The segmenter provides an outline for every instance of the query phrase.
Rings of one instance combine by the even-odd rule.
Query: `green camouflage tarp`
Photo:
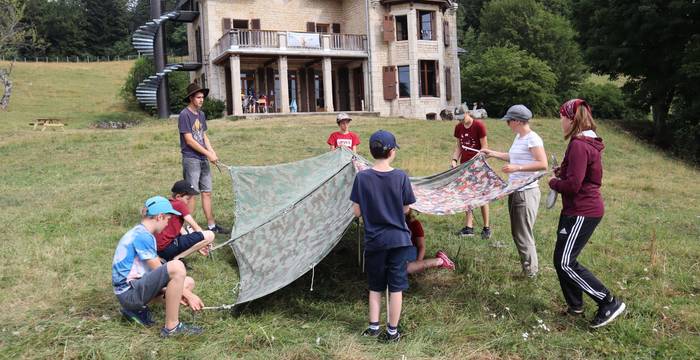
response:
[[[236,305],[262,297],[280,289],[308,272],[326,256],[340,240],[345,230],[353,220],[352,205],[349,197],[356,172],[370,166],[370,162],[342,148],[316,157],[291,163],[269,166],[235,166],[230,168],[234,192],[235,225],[228,243],[233,250],[239,269],[240,282]],[[470,209],[506,195],[540,178],[543,173],[537,173],[521,183],[509,185],[499,177],[486,163],[482,155],[478,155],[473,160],[447,172],[423,178],[411,178],[417,201],[412,207],[421,212],[440,215],[454,213]]]

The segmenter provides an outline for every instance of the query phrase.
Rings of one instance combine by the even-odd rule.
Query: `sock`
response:
[[[369,326],[368,327],[369,329],[374,331],[379,329],[379,322],[369,322]]]
[[[483,230],[490,230],[490,227],[486,226],[485,227],[484,225]]]
[[[208,229],[211,230],[215,228],[216,226],[216,224],[210,224],[209,226],[208,224]]]
[[[168,327],[164,327],[165,330],[169,333],[171,333],[177,329],[177,328],[180,324],[180,322],[178,322],[178,324],[174,327],[171,329],[166,328]]]
[[[397,327],[394,327],[388,324],[387,325],[387,332],[388,334],[393,336],[394,335],[397,333]]]

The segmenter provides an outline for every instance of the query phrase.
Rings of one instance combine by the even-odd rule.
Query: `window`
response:
[[[408,40],[408,27],[407,16],[405,15],[400,15],[402,16],[397,16],[395,17],[396,29],[396,39],[397,41],[401,41]]]
[[[248,20],[233,19],[232,23],[232,27],[235,29],[247,29],[249,28],[249,24]]]
[[[402,98],[410,97],[410,66],[398,66],[399,91],[399,97]]]
[[[326,24],[316,23],[316,32],[319,33],[330,33],[330,24]]]
[[[418,11],[418,31],[419,29],[418,38],[421,40],[435,40],[434,16],[434,12],[430,11]]]
[[[419,63],[419,69],[420,75],[419,79],[420,85],[420,95],[423,96],[433,97],[437,97],[437,74],[436,70],[437,66],[436,61],[421,60]]]

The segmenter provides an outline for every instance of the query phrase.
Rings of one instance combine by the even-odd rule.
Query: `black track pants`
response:
[[[599,222],[601,218],[561,215],[557,231],[557,241],[555,247],[553,259],[564,298],[569,306],[575,308],[581,308],[583,304],[582,293],[584,292],[600,304],[610,292],[592,273],[577,261],[577,257],[585,246]]]

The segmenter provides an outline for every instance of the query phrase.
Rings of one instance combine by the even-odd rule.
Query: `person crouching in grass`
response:
[[[361,335],[375,337],[387,342],[397,342],[401,337],[398,327],[402,306],[402,292],[408,289],[408,281],[407,264],[413,251],[410,232],[405,221],[405,215],[409,210],[408,206],[416,201],[407,174],[401,170],[392,168],[391,164],[399,147],[393,134],[387,131],[379,130],[370,137],[370,151],[375,161],[374,166],[357,174],[353,184],[350,199],[353,203],[354,216],[363,218],[365,230],[364,244],[365,248],[365,260],[369,291],[369,326]],[[379,326],[380,308],[382,293],[388,288],[389,294],[389,320],[386,331],[380,338]]]
[[[168,224],[160,233],[156,234],[156,238],[158,253],[160,257],[167,261],[184,257],[196,251],[205,256],[209,254],[209,246],[214,242],[215,234],[211,231],[202,229],[193,218],[190,213],[188,206],[191,197],[198,195],[199,193],[187,180],[180,180],[175,183],[172,188],[172,196],[169,201],[173,208],[182,215],[171,216]],[[191,227],[193,231],[189,232],[182,226],[185,222]]]
[[[117,245],[113,259],[112,272],[112,283],[114,292],[122,307],[121,312],[125,318],[145,326],[150,326],[154,324],[148,305],[152,301],[161,299],[163,289],[165,293],[165,324],[160,333],[162,337],[181,335],[201,334],[203,330],[199,327],[179,322],[179,308],[181,303],[187,305],[194,311],[200,311],[204,306],[200,298],[192,292],[195,284],[193,279],[187,276],[184,264],[178,260],[162,263],[156,252],[156,240],[154,236],[166,227],[171,216],[180,216],[179,212],[174,209],[166,198],[158,196],[147,199],[142,212],[142,221],[123,236]]]

